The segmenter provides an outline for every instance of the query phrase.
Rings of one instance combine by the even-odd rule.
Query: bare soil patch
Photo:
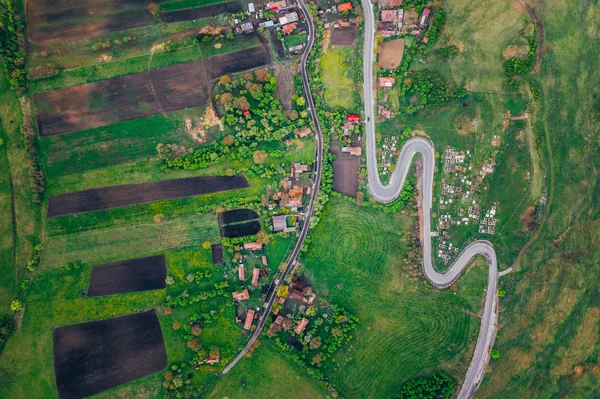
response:
[[[211,249],[213,262],[217,265],[221,265],[223,262],[223,245],[220,243],[216,244],[212,244]]]
[[[48,211],[47,217],[53,217],[121,207],[126,206],[187,197],[248,187],[248,182],[242,174],[234,176],[204,176],[152,182],[105,187],[57,195],[49,198]]]
[[[107,264],[97,265],[93,267],[89,286],[87,292],[87,296],[92,297],[146,291],[162,289],[166,288],[166,260],[164,255],[157,255],[148,257],[126,260]]]
[[[507,46],[503,53],[503,57],[505,60],[509,59],[513,57],[522,58],[526,55],[529,49],[529,47],[524,45],[523,46],[519,46],[519,45],[514,44],[512,45]]]
[[[357,33],[356,27],[350,27],[346,28],[333,29],[330,40],[331,45],[342,46],[352,46],[356,39],[356,31]]]
[[[262,66],[271,62],[271,56],[267,45],[261,45],[237,52],[191,62],[179,64],[90,84],[71,87],[35,95],[37,119],[41,135],[45,136],[72,132],[104,126],[121,121],[134,119],[159,113],[173,111],[206,105],[210,94],[210,81],[225,74],[238,72]]]
[[[403,53],[405,44],[403,39],[397,39],[395,40],[387,41],[381,44],[379,54],[379,65],[384,68],[389,69],[394,69],[398,68],[402,60]]]
[[[277,80],[277,96],[285,110],[292,110],[292,97],[294,89],[294,75],[300,72],[299,71],[296,65],[284,64],[275,68],[274,73]]]
[[[36,44],[46,44],[59,41],[76,40],[95,36],[105,33],[140,27],[154,23],[154,19],[147,8],[151,0],[96,0],[92,2],[83,2],[79,0],[62,0],[58,2],[54,0],[31,0],[26,2],[27,22],[31,41]]]
[[[529,231],[533,231],[537,228],[538,224],[539,216],[540,216],[538,212],[537,206],[531,206],[526,208],[524,212],[521,214],[520,219],[524,228],[525,228]]]
[[[56,328],[53,333],[54,363],[58,394],[61,399],[84,398],[162,370],[167,366],[167,358],[163,338],[156,312],[152,310],[145,312],[124,316]]]
[[[358,172],[360,165],[360,158],[346,153],[342,153],[338,142],[333,142],[329,150],[332,153],[336,155],[336,158],[333,165],[334,172],[333,189],[336,191],[348,196],[356,197],[358,189]]]
[[[238,13],[243,10],[242,6],[240,2],[227,2],[191,9],[184,9],[165,13],[161,15],[161,21],[166,23],[187,21],[211,17],[221,14],[227,13],[229,14],[234,13]]]
[[[233,224],[225,225],[220,225],[221,236],[229,238],[235,238],[253,235],[258,233],[261,228],[260,222],[257,220],[252,220],[252,221]]]

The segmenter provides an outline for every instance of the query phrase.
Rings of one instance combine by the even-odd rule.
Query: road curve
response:
[[[276,287],[284,281],[293,268],[304,241],[308,233],[312,216],[314,212],[314,204],[319,194],[322,173],[323,139],[322,132],[315,109],[314,100],[309,84],[306,68],[308,58],[315,39],[315,25],[303,0],[298,0],[298,4],[305,17],[308,32],[307,45],[301,58],[300,63],[303,87],[307,101],[307,108],[313,121],[315,128],[315,138],[317,143],[315,161],[315,178],[313,182],[313,188],[305,216],[304,222],[298,239],[287,262],[286,267],[279,278],[276,283],[271,285],[267,298],[263,305],[263,311],[260,316],[257,327],[252,336],[244,348],[227,366],[221,374],[226,374],[244,357],[261,333],[265,325],[269,318],[271,311],[276,299]]]
[[[367,167],[370,193],[380,202],[387,203],[399,197],[414,156],[420,154],[423,161],[423,190],[422,194],[423,240],[423,270],[426,278],[435,288],[446,288],[456,281],[467,267],[472,258],[478,255],[484,255],[489,266],[488,282],[480,330],[474,354],[460,391],[458,395],[460,399],[473,397],[483,377],[489,358],[489,353],[495,339],[497,318],[496,308],[497,304],[497,289],[498,273],[496,256],[492,244],[488,241],[475,241],[466,247],[447,271],[443,274],[435,270],[432,260],[431,223],[431,212],[433,192],[433,181],[435,165],[435,153],[432,143],[422,138],[411,138],[403,147],[398,160],[397,165],[388,185],[384,186],[380,180],[377,166],[374,118],[373,81],[373,48],[375,31],[372,5],[371,0],[361,0],[365,16],[363,66],[364,70],[364,96],[367,144]]]

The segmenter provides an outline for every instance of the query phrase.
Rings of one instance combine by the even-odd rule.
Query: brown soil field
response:
[[[338,192],[355,198],[358,190],[358,172],[360,165],[360,158],[346,153],[342,153],[338,142],[333,142],[329,150],[332,153],[336,155],[336,158],[333,165],[334,172],[333,189]]]
[[[206,176],[132,184],[105,187],[57,195],[49,198],[47,218],[114,208],[132,205],[187,197],[249,187],[248,181],[242,174],[233,176]]]
[[[222,265],[223,263],[223,245],[220,243],[216,244],[212,244],[211,247],[211,251],[213,262],[217,265]]]
[[[166,23],[187,21],[216,16],[217,15],[227,13],[229,14],[234,13],[238,13],[244,10],[240,2],[227,2],[191,9],[186,9],[169,12],[161,14],[161,21]]]
[[[31,41],[36,44],[45,44],[58,41],[73,40],[96,36],[105,33],[134,28],[154,23],[154,19],[147,8],[152,0],[95,0],[82,2],[81,0],[28,0],[26,4],[27,21]]]
[[[277,96],[285,110],[289,111],[292,110],[292,97],[294,90],[294,75],[300,73],[296,65],[282,64],[274,68],[274,75],[277,80]]]
[[[400,64],[402,59],[404,48],[404,39],[397,39],[382,43],[380,48],[379,55],[379,65],[384,68],[389,69],[396,69]]]
[[[54,366],[59,399],[83,398],[163,370],[167,365],[167,358],[162,334],[156,312],[153,310],[139,313],[102,320],[94,321],[56,328],[53,333]]]
[[[331,45],[344,46],[352,46],[356,39],[356,27],[351,27],[347,28],[334,29],[331,35],[330,41]]]
[[[93,267],[89,285],[86,295],[92,297],[163,289],[166,287],[167,267],[166,260],[164,255],[157,255],[155,256],[126,260],[107,264],[97,265]]]
[[[206,105],[210,94],[210,82],[224,74],[233,73],[262,66],[271,62],[271,56],[267,45],[262,45],[237,52],[201,60],[169,66],[100,82],[71,87],[35,95],[36,110],[40,134],[44,136],[74,132],[104,126],[121,121],[134,119],[159,113]]]
[[[282,41],[277,38],[277,33],[274,29],[270,29],[269,32],[271,42],[279,58],[284,58],[286,57],[286,53],[284,45]]]

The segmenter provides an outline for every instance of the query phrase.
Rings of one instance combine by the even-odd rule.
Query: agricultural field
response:
[[[332,46],[327,51],[320,59],[320,65],[322,77],[324,84],[324,98],[327,105],[333,108],[340,107],[350,110],[354,108],[356,104],[356,96],[355,83],[351,66],[352,62],[356,55],[352,48]]]
[[[420,268],[406,259],[414,249],[408,244],[414,217],[414,211],[392,214],[363,206],[358,206],[343,198],[333,197],[323,210],[322,221],[312,233],[307,253],[301,261],[304,272],[315,285],[315,291],[358,316],[360,322],[348,349],[335,355],[335,363],[321,370],[343,397],[367,397],[374,391],[386,397],[394,397],[402,383],[418,374],[426,374],[434,369],[440,368],[447,371],[459,382],[469,364],[479,327],[479,319],[473,315],[479,313],[486,274],[483,262],[477,261],[456,287],[446,291],[433,290],[423,283]]]

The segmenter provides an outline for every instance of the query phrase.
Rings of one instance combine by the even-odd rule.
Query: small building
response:
[[[303,317],[297,325],[294,331],[297,334],[301,334],[305,329],[309,322],[309,321],[307,318]]]
[[[353,3],[351,2],[347,2],[338,5],[338,10],[339,12],[350,11],[353,9]]]
[[[250,13],[254,13],[256,12],[255,8],[255,4],[253,3],[249,3],[248,6],[248,12]]]
[[[383,10],[381,13],[381,21],[384,22],[397,22],[400,16],[399,11],[397,10]]]
[[[259,23],[259,26],[262,28],[272,28],[274,25],[274,21],[270,20],[267,20],[267,21]]]
[[[271,11],[276,11],[282,8],[285,8],[287,5],[285,0],[281,0],[283,1],[276,1],[267,3],[266,7]]]
[[[302,291],[295,289],[292,293],[291,298],[297,300],[301,300],[303,296],[303,295]]]
[[[256,242],[253,242],[249,243],[244,243],[244,249],[249,250],[261,250],[263,245],[264,244]]]
[[[308,172],[309,168],[310,167],[306,164],[297,163],[293,163],[292,166],[293,169],[295,174],[299,173],[303,173]]]
[[[295,46],[290,47],[288,50],[292,53],[301,53],[304,48],[306,44],[307,43],[302,43]]]
[[[246,317],[244,325],[244,329],[249,330],[251,329],[255,313],[255,311],[251,309],[247,311]]]
[[[362,147],[343,147],[342,149],[341,147],[341,152],[346,153],[360,157],[362,154]]]
[[[233,292],[232,295],[233,299],[237,301],[242,301],[248,299],[249,299],[249,293],[247,289],[244,289],[240,292]]]
[[[410,8],[412,9],[405,9],[404,12],[403,21],[403,25],[407,28],[413,28],[417,26],[418,20],[418,15],[414,9],[415,8]]]
[[[312,132],[312,129],[309,127],[305,127],[305,128],[298,130],[295,132],[295,136],[301,138],[309,136]]]
[[[253,31],[254,29],[252,22],[247,22],[240,25],[241,31],[245,33],[249,33]]]
[[[245,279],[245,268],[244,264],[239,264],[238,269],[238,277],[240,281],[246,280]]]
[[[428,18],[429,18],[431,11],[429,8],[425,8],[423,11],[420,22],[421,27],[422,27],[426,26]]]
[[[282,315],[278,315],[280,316],[276,316],[278,317],[276,318],[274,323],[278,325],[281,325],[285,318]]]
[[[276,232],[281,231],[285,231],[287,227],[287,221],[286,223],[287,216],[285,215],[277,215],[279,216],[274,216],[272,217],[273,225],[273,230]]]
[[[250,114],[249,110],[244,110],[243,113],[244,116],[250,116]]]
[[[220,362],[220,357],[218,356],[214,358],[211,358],[209,355],[204,361],[205,364],[209,364],[212,365]]]
[[[380,9],[395,8],[400,6],[403,4],[403,0],[377,0],[378,5],[379,3]]]
[[[396,79],[393,77],[379,77],[379,87],[382,88],[391,88],[396,83]]]
[[[298,15],[296,12],[292,12],[287,14],[286,14],[282,17],[279,18],[279,22],[282,26],[283,25],[291,23],[298,21]]]
[[[260,273],[260,268],[255,268],[257,267],[253,268],[252,277],[252,284],[253,286],[257,286],[258,284]]]
[[[287,35],[294,31],[295,28],[296,30],[297,24],[295,23],[291,23],[284,25],[282,28],[282,33],[285,35]]]
[[[358,123],[360,120],[360,116],[356,114],[349,114],[347,117],[347,121],[353,123]]]
[[[266,255],[263,255],[262,258],[262,262],[263,266],[267,266],[268,264]]]

